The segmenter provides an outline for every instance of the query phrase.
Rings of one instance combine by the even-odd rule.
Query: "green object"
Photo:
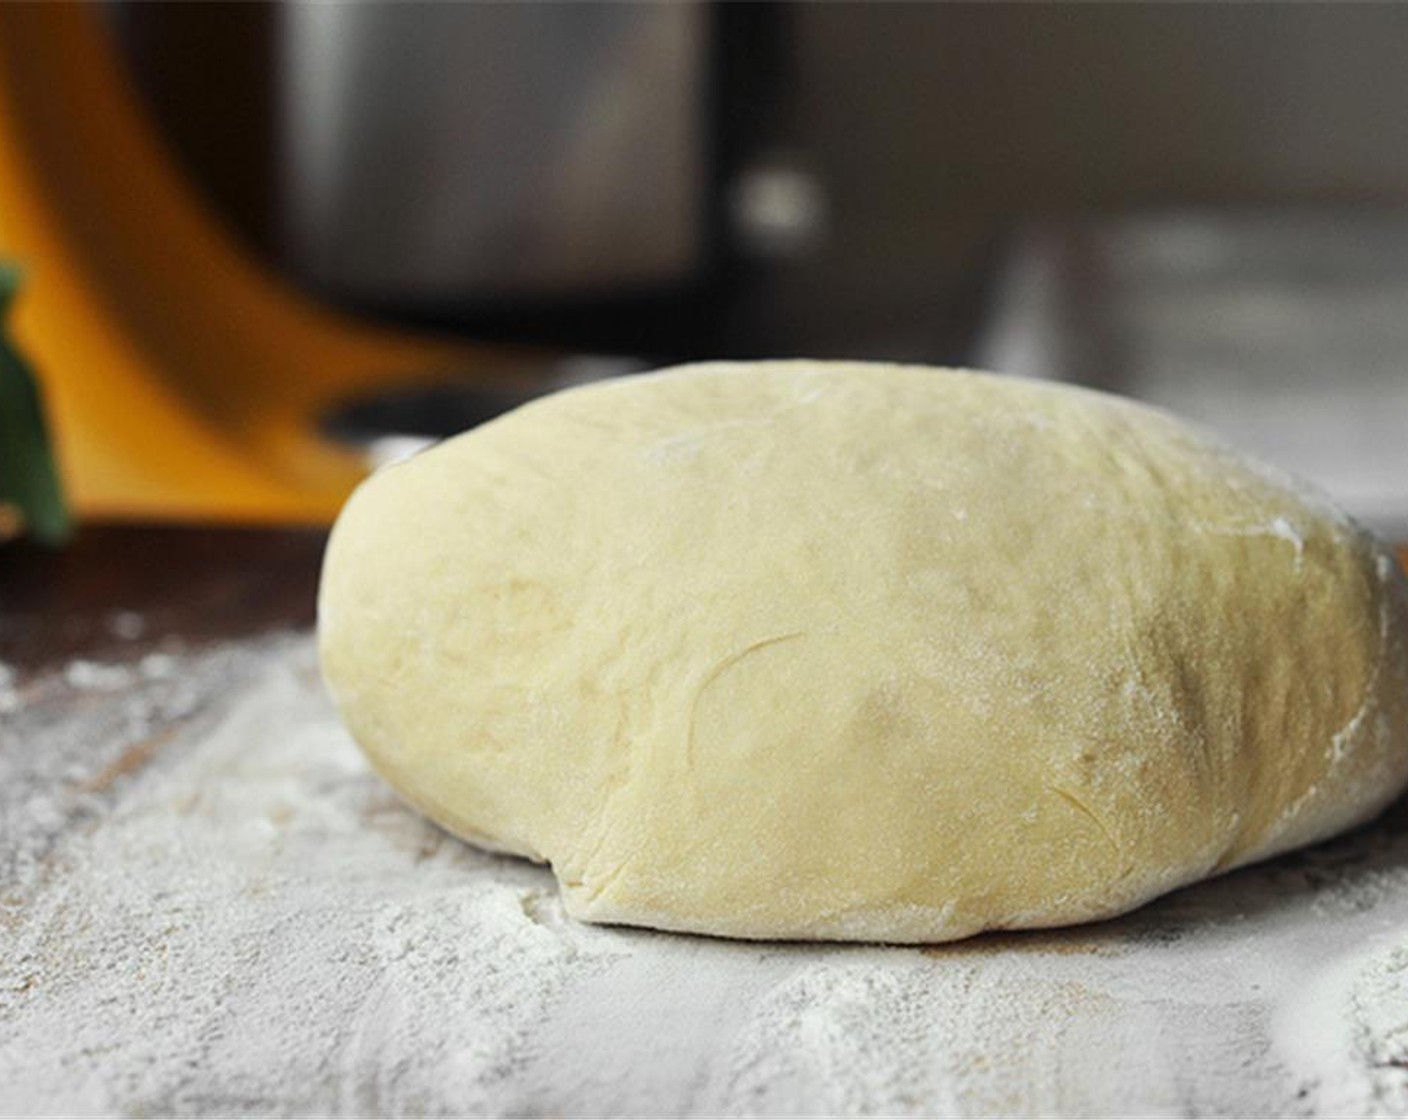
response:
[[[9,308],[21,281],[20,269],[0,262],[0,505],[9,504],[18,510],[29,533],[40,542],[56,546],[68,538],[72,527],[48,440],[37,383],[27,363],[9,341],[5,326]]]

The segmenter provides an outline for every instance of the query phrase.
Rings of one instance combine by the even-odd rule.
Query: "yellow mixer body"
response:
[[[331,312],[291,289],[254,262],[182,177],[133,91],[94,4],[0,4],[0,258],[20,264],[27,280],[13,313],[13,336],[41,375],[65,487],[79,517],[319,523],[329,520],[366,469],[358,455],[320,435],[316,419],[333,401],[454,369],[485,377],[515,363],[509,353],[383,329]]]

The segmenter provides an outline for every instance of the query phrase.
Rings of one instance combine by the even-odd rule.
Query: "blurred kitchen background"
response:
[[[192,191],[191,212],[232,237],[221,252],[248,255],[240,294],[259,286],[336,310],[341,332],[380,332],[357,376],[327,380],[324,369],[352,352],[290,342],[217,377],[201,370],[203,329],[134,350],[191,415],[244,459],[296,488],[318,473],[291,452],[288,431],[259,435],[261,403],[299,399],[291,421],[348,455],[393,455],[418,440],[444,436],[552,386],[689,358],[807,356],[938,362],[1074,380],[1156,401],[1329,488],[1358,517],[1399,539],[1408,537],[1408,5],[1272,4],[107,4],[94,9],[132,103],[155,140],[152,150]],[[262,513],[254,489],[206,503],[193,489],[170,491],[162,471],[132,469],[84,452],[99,421],[49,337],[61,329],[59,313],[19,335],[44,384],[80,513],[256,518]],[[169,230],[153,203],[150,225],[81,276],[108,276],[113,320],[165,340],[174,328],[157,320],[205,321],[196,307],[235,265],[134,294],[133,282],[117,283],[119,254],[137,258]],[[101,161],[119,159],[66,132],[16,131],[10,157],[80,179]],[[0,74],[13,105],[35,107],[56,86],[19,47],[42,42],[41,17],[10,37]],[[243,293],[205,334],[215,363],[267,325]],[[269,501],[273,517],[317,519],[345,492],[346,478],[318,475],[319,501]],[[101,231],[106,203],[96,193],[72,225]],[[25,261],[40,304],[45,260]],[[111,221],[147,226],[137,201]],[[134,437],[131,454],[147,454],[155,436]]]

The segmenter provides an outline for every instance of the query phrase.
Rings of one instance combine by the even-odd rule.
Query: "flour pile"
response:
[[[321,1113],[530,1114],[1037,1113],[1408,1114],[1408,812],[1401,804],[1379,825],[1330,845],[1178,894],[1121,921],[1041,935],[992,937],[929,950],[746,944],[582,926],[564,918],[548,871],[467,848],[420,821],[371,774],[324,700],[308,637],[297,635],[135,664],[70,666],[39,681],[3,680],[9,701],[0,736],[0,1113]]]

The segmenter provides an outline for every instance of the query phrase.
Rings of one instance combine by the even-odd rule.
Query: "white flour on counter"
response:
[[[425,825],[371,775],[322,694],[307,636],[291,636],[162,660],[64,672],[24,685],[22,705],[0,718],[0,1113],[239,1114],[1158,1114],[1408,1115],[1408,807],[1358,835],[1179,893],[1118,922],[1034,935],[1000,935],[933,949],[752,944],[582,926],[563,916],[550,873],[522,862],[482,854]]]

